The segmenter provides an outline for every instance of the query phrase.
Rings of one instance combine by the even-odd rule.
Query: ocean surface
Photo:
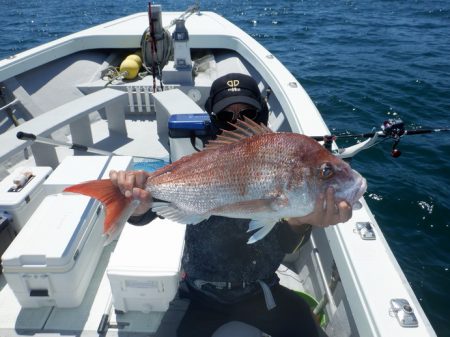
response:
[[[233,0],[229,1],[201,1],[200,8],[218,12],[248,32],[284,63],[309,93],[333,133],[363,133],[378,127],[388,118],[401,118],[407,128],[450,127],[450,2],[433,0],[389,1],[375,0],[343,1]],[[439,336],[450,336],[450,138],[450,132],[402,138],[399,147],[403,155],[395,159],[391,155],[392,142],[386,141],[354,158],[352,165],[368,179],[367,200],[388,242],[432,324]],[[0,32],[0,59],[90,26],[136,12],[146,11],[148,2],[127,0],[116,1],[82,0],[63,1],[57,0],[0,0],[1,25]],[[182,11],[194,2],[183,1],[161,1],[163,9]]]

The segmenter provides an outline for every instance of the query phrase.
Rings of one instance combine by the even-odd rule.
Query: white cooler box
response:
[[[47,194],[53,194],[62,192],[65,187],[90,180],[102,179],[109,178],[109,171],[113,169],[116,170],[127,170],[131,167],[132,161],[132,156],[112,156],[108,164],[108,156],[69,156],[64,159],[45,182],[44,184],[44,188]]]
[[[104,239],[102,235],[104,212],[99,202],[82,195],[59,194],[46,196],[25,226],[2,256],[3,272],[8,283],[23,308],[30,308],[46,306],[69,307],[76,307],[81,303],[103,249]]]
[[[16,169],[0,183],[0,213],[11,220],[12,229],[16,234],[23,228],[30,217],[45,196],[42,184],[47,179],[52,171],[51,167],[39,167],[31,166],[29,167],[21,167]],[[17,181],[20,187],[16,188]]]
[[[2,256],[3,272],[9,285],[23,307],[27,308],[44,306],[75,307],[81,303],[96,267],[104,246],[105,238],[102,234],[103,229],[104,215],[100,202],[83,195],[69,193],[65,194],[54,194],[60,192],[67,186],[90,180],[108,177],[110,169],[125,170],[131,166],[132,156],[115,156],[110,158],[106,156],[72,156],[65,158],[43,184],[44,193],[49,194],[35,211],[22,230]]]
[[[167,311],[170,301],[176,296],[180,277],[181,260],[184,247],[184,238],[186,225],[178,224],[166,219],[155,218],[150,224],[143,226],[135,226],[127,224],[123,230],[120,238],[109,262],[107,269],[107,274],[111,285],[113,301],[115,309],[122,312],[137,311],[147,313],[153,311]]]

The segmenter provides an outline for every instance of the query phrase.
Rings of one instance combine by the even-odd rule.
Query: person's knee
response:
[[[213,333],[212,337],[231,337],[229,336],[238,337],[262,337],[262,332],[257,328],[242,322],[236,321],[232,321],[221,326]]]

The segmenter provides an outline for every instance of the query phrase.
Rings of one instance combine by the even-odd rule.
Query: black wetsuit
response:
[[[275,273],[286,253],[292,252],[299,243],[301,236],[291,230],[290,226],[284,222],[279,222],[267,236],[253,244],[246,244],[252,233],[247,232],[249,220],[214,216],[198,224],[187,226],[182,266],[186,278],[180,283],[179,297],[190,299],[190,303],[177,331],[178,336],[210,337],[217,328],[230,321],[240,321],[254,326],[274,337],[317,336],[317,326],[307,304],[294,292],[280,285]],[[262,281],[270,287],[276,306],[269,311],[262,287],[258,280]],[[132,221],[141,224],[149,219],[149,214]],[[221,286],[223,282],[230,282],[227,286]]]

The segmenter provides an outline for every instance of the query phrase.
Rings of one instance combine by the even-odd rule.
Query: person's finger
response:
[[[140,215],[146,213],[151,207],[152,203],[152,199],[151,195],[148,191],[135,187],[133,190],[133,198],[140,201],[140,203],[138,206],[135,210],[134,214],[136,215]]]
[[[121,193],[128,197],[130,196],[134,184],[132,181],[130,184],[130,177],[127,171],[120,171],[116,174],[118,175],[117,183],[118,181],[118,186],[121,191]]]
[[[349,220],[352,216],[352,208],[347,202],[343,201],[341,201],[338,206],[340,222],[345,222]]]
[[[136,173],[136,187],[138,187],[142,189],[145,189],[145,185],[148,175],[143,171],[139,171],[137,172]]]
[[[124,195],[127,197],[131,197],[133,188],[136,186],[136,177],[134,173],[135,172],[126,172],[125,179],[125,183],[124,185],[126,189]]]
[[[327,189],[326,194],[326,205],[325,212],[326,224],[328,224],[329,225],[331,220],[335,217],[336,213],[336,208],[334,194],[334,189],[330,187],[330,188]]]
[[[109,173],[109,177],[111,181],[113,184],[113,185],[117,186],[118,184],[117,178],[118,179],[117,171],[113,170],[112,169]]]
[[[126,188],[125,184],[124,186],[126,180],[125,175],[125,171],[117,171],[116,174],[116,181],[117,185],[120,190],[122,194],[125,194]]]
[[[151,194],[147,191],[143,189],[136,187],[132,189],[133,194],[133,198],[137,199],[142,202],[147,203],[151,202]]]
[[[318,197],[315,204],[314,211],[316,212],[321,211],[319,212],[323,212],[325,206],[324,203],[325,198],[324,194],[320,193]]]
[[[125,183],[126,179],[126,172],[122,170],[121,170],[117,172],[117,180],[119,185],[123,185]]]

